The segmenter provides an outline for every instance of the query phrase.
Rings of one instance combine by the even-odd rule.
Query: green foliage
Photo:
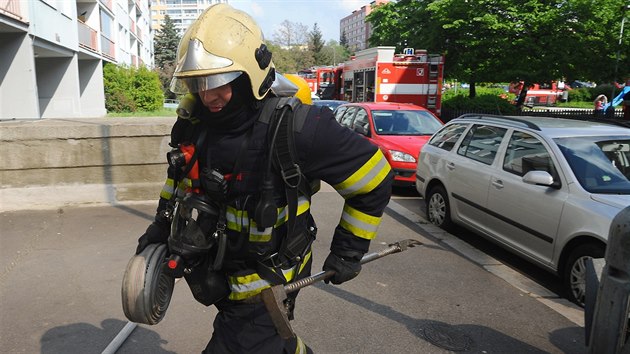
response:
[[[134,112],[130,112],[108,113],[107,116],[110,117],[175,117],[176,115],[175,109],[166,108],[162,108],[156,111]]]
[[[154,111],[159,109],[163,106],[164,98],[162,91],[161,84],[158,76],[155,72],[151,71],[144,67],[134,70],[134,75],[132,96],[138,110],[143,111]]]
[[[154,57],[156,66],[156,70],[158,74],[164,96],[170,99],[176,98],[175,94],[169,91],[170,82],[174,71],[178,46],[180,39],[179,35],[171,18],[166,14],[161,28],[156,33],[154,40]]]
[[[108,63],[104,66],[103,73],[105,96],[106,101],[105,105],[108,112],[125,112],[148,111],[154,111],[162,108],[164,97],[161,89],[161,85],[157,73],[144,67],[139,69],[120,66],[110,63]]]
[[[400,0],[379,6],[366,18],[373,28],[370,45],[395,45],[400,49],[407,47],[427,49],[431,53],[445,53],[447,75],[472,85],[481,81],[491,82],[521,80],[527,83],[544,82],[563,77],[570,81],[579,78],[587,81],[608,82],[624,73],[630,65],[630,52],[622,49],[630,47],[630,31],[625,31],[619,46],[620,27],[624,13],[621,9],[628,0],[603,0],[595,2],[591,0],[495,0],[491,1],[439,0]],[[619,73],[615,74],[615,67],[619,67]]]
[[[593,97],[590,89],[588,88],[576,88],[578,89],[573,89],[568,91],[569,95],[568,96],[568,100],[571,102],[580,102],[593,101],[595,97]]]
[[[323,36],[316,22],[312,31],[308,35],[308,49],[312,54],[316,64],[322,62],[323,50],[325,42],[322,39]]]
[[[446,90],[443,94],[442,99],[442,109],[460,110],[489,112],[494,112],[504,114],[513,114],[517,112],[517,108],[511,103],[515,95],[505,93],[503,89],[499,88],[485,88],[479,87],[477,95],[473,98],[468,97],[468,91],[460,89],[456,91],[453,89]]]
[[[132,87],[133,78],[130,69],[110,63],[105,63],[103,70],[103,76],[105,96],[105,104],[107,112],[133,112],[136,110],[136,106],[132,96],[130,88]]]
[[[347,50],[349,50],[349,45],[347,37],[345,30],[341,35],[339,43],[342,46]]]
[[[167,65],[174,65],[180,37],[172,20],[169,15],[165,15],[161,28],[156,33],[154,39],[154,55],[155,63],[158,68],[163,68]]]

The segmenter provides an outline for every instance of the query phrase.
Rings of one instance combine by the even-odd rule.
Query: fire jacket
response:
[[[301,262],[282,269],[275,267],[269,257],[275,253],[287,232],[287,204],[282,181],[278,174],[274,173],[275,201],[278,212],[277,222],[273,227],[262,229],[257,226],[253,218],[261,187],[268,151],[268,124],[259,120],[259,110],[252,114],[250,128],[227,133],[208,130],[204,145],[199,150],[200,168],[212,168],[218,170],[230,181],[226,216],[228,245],[223,269],[227,275],[231,290],[229,300],[242,300],[259,293],[264,289],[281,282],[285,283],[309,275],[312,260],[310,250]],[[331,251],[340,254],[356,253],[363,254],[368,252],[370,241],[376,237],[383,212],[389,201],[393,179],[391,168],[382,152],[366,139],[338,123],[329,109],[310,105],[303,125],[294,135],[302,173],[310,180],[320,180],[332,186],[344,199],[345,203],[333,236]],[[171,146],[186,141],[193,142],[201,129],[207,129],[202,119],[178,119],[173,128]],[[295,225],[302,228],[315,227],[310,214],[311,196],[299,194]],[[168,178],[161,193],[159,212],[176,191],[173,171],[169,167]],[[283,277],[280,281],[260,272],[261,263]],[[193,132],[185,134],[181,131]]]

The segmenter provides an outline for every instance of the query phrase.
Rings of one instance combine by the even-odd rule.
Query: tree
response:
[[[165,15],[164,22],[155,35],[154,40],[154,55],[155,63],[158,68],[162,69],[168,64],[172,65],[175,63],[178,46],[180,39],[179,35],[172,20],[169,15]]]
[[[445,53],[449,76],[471,84],[470,96],[475,97],[475,82],[524,81],[526,87],[535,82],[546,82],[563,77],[577,77],[592,81],[602,82],[612,79],[618,42],[615,38],[619,31],[623,13],[621,9],[625,0],[602,0],[595,3],[583,0],[505,0],[483,1],[451,0],[400,0],[377,7],[366,19],[374,26],[370,45],[395,45],[400,49],[405,46],[427,49],[430,53]],[[619,67],[630,67],[628,53],[620,54]],[[628,43],[629,34],[624,34],[623,42]]]
[[[175,66],[176,55],[180,37],[171,18],[166,14],[161,28],[157,32],[154,39],[154,57],[156,68],[162,87],[165,97],[173,99],[177,96],[168,90]]]
[[[312,31],[308,33],[308,50],[311,52],[314,59],[315,65],[324,65],[324,55],[322,51],[324,47],[325,43],[322,39],[323,36],[316,22]]]
[[[288,49],[289,49],[295,46],[303,46],[306,42],[308,27],[300,23],[285,20],[280,24],[280,28],[274,32],[274,39],[275,43]]]
[[[344,47],[334,40],[329,40],[326,44],[322,49],[320,53],[320,60],[317,65],[336,65],[345,61],[351,56],[349,50]]]
[[[347,50],[349,50],[348,41],[347,36],[345,30],[341,35],[339,44],[345,48]]]

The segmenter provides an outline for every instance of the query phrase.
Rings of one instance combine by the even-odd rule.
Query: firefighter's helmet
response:
[[[300,100],[304,104],[312,104],[312,100],[311,91],[306,80],[303,78],[295,74],[284,74],[285,77],[295,85],[296,85],[298,89],[294,96]]]
[[[181,40],[177,51],[176,64],[171,85],[171,92],[182,94],[209,90],[227,84],[243,74],[248,75],[253,95],[258,101],[266,95],[275,77],[274,72],[274,65],[271,59],[271,53],[266,47],[261,29],[249,15],[224,3],[209,6],[187,30]]]

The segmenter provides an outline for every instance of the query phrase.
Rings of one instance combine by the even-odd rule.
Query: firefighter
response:
[[[285,340],[278,334],[265,307],[254,296],[273,285],[287,283],[310,275],[312,262],[311,245],[317,230],[310,211],[312,189],[299,187],[296,205],[291,206],[290,188],[269,161],[270,138],[269,123],[264,120],[265,105],[274,95],[270,89],[276,76],[271,54],[264,44],[262,32],[250,16],[222,2],[209,7],[186,31],[179,45],[171,89],[175,93],[186,94],[186,107],[181,107],[171,133],[171,146],[187,150],[173,152],[169,161],[168,177],[160,196],[155,220],[138,240],[137,254],[151,243],[168,243],[171,254],[187,250],[200,251],[201,247],[178,247],[178,241],[225,234],[224,248],[219,241],[199,260],[188,263],[195,277],[185,277],[192,290],[202,288],[207,292],[195,298],[209,299],[218,310],[213,326],[214,331],[204,353],[312,353],[299,337]],[[393,178],[391,168],[379,149],[352,131],[339,125],[329,110],[314,106],[302,106],[307,114],[302,126],[294,129],[295,149],[299,164],[300,183],[320,180],[332,186],[345,200],[323,269],[336,271],[330,282],[340,284],[357,277],[361,269],[360,260],[368,250],[390,197]],[[296,293],[286,303],[292,317]],[[189,284],[199,280],[199,273],[211,284]],[[181,154],[185,167],[175,164]],[[181,203],[173,211],[173,200]]]

